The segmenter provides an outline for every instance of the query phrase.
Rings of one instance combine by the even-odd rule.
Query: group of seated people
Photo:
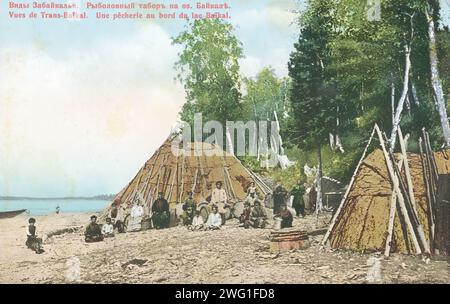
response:
[[[111,218],[106,218],[106,223],[100,226],[97,222],[97,217],[96,215],[92,215],[90,219],[91,221],[87,227],[86,226],[85,235],[85,242],[90,243],[95,242],[99,242],[104,240],[104,238],[114,237],[115,236],[114,231],[115,227],[112,223]]]
[[[268,225],[267,218],[267,214],[264,206],[261,205],[261,203],[256,196],[256,193],[252,192],[247,199],[244,205],[244,209],[242,214],[240,215],[239,220],[242,226],[247,229],[250,228],[264,228]]]
[[[193,231],[198,230],[215,230],[220,229],[223,223],[223,218],[219,212],[219,208],[217,205],[213,205],[211,212],[206,223],[204,223],[204,220],[199,210],[197,210],[197,205],[193,198],[193,191],[188,191],[188,197],[183,205],[183,213],[181,216],[182,224],[188,227],[188,229]]]
[[[181,223],[190,230],[219,230],[225,223],[225,216],[224,207],[227,203],[227,197],[221,182],[216,182],[216,188],[212,191],[210,204],[212,205],[206,224],[194,200],[192,191],[188,191],[188,196],[183,205],[183,213],[181,216]],[[120,200],[116,200],[113,204],[108,218],[105,224],[101,226],[97,224],[97,218],[94,214],[91,218],[91,222],[86,229],[85,236],[86,242],[94,242],[101,241],[106,237],[113,237],[115,229],[120,233],[124,232],[125,205],[121,204]],[[265,208],[258,198],[255,184],[251,183],[247,190],[247,197],[244,206],[243,213],[238,217],[242,227],[247,228],[264,228],[268,226],[268,216]],[[169,202],[163,197],[163,193],[159,191],[157,199],[153,202],[151,210],[152,214],[151,220],[155,229],[169,228],[170,218]],[[145,219],[145,214],[143,206],[139,200],[135,200],[134,204],[131,209],[127,227],[127,232],[139,231],[142,230],[142,224]],[[281,219],[281,228],[292,227],[293,216],[284,203],[275,215],[275,219]]]

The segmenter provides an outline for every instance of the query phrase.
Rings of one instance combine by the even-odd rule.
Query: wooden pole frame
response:
[[[392,163],[387,150],[386,149],[384,140],[381,132],[377,124],[375,128],[379,138],[381,148],[382,148],[386,163],[389,175],[393,184],[393,188],[395,189],[401,212],[405,220],[407,227],[412,239],[415,250],[417,254],[421,254],[422,252],[410,218],[407,210],[402,192],[399,187],[399,178],[396,174]]]

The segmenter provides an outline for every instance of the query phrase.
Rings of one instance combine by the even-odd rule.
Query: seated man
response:
[[[111,218],[106,218],[106,223],[102,225],[102,234],[105,238],[110,237],[114,237],[114,226],[111,221]]]
[[[249,202],[245,202],[244,204],[244,208],[243,212],[240,216],[239,218],[239,222],[243,225],[240,225],[247,229],[250,227],[250,218],[252,211],[252,210],[251,206]]]
[[[181,216],[183,223],[183,225],[187,226],[192,224],[192,223],[196,209],[196,203],[194,202],[192,190],[188,192],[188,197],[185,201],[184,205],[183,206],[183,213]]]
[[[164,199],[163,194],[164,193],[160,192],[159,191],[157,200],[153,203],[152,210],[152,217],[153,225],[155,229],[162,229],[167,228],[169,227],[170,217],[169,205],[166,199]]]
[[[90,224],[86,227],[85,236],[85,240],[87,243],[103,241],[104,238],[100,227],[97,223],[97,216],[93,215],[92,215],[90,219],[91,220]]]
[[[208,229],[213,230],[219,230],[222,224],[222,218],[218,211],[218,207],[217,206],[213,206],[212,213],[210,213],[206,224],[207,228]]]
[[[252,225],[253,228],[265,228],[268,223],[267,222],[267,214],[265,209],[257,199],[254,204],[254,207],[252,212],[250,221]]]
[[[142,221],[144,214],[144,210],[139,201],[135,200],[133,207],[131,209],[130,213],[130,217],[127,228],[127,232],[133,232],[140,231],[142,227]]]
[[[251,205],[252,207],[257,200],[258,202],[258,196],[257,198],[256,193],[252,192],[254,193],[250,193],[250,194],[246,199],[245,201]]]
[[[195,216],[193,217],[191,225],[188,227],[189,229],[194,231],[195,230],[200,230],[204,228],[204,222],[203,218],[200,214],[200,211],[195,211]]]
[[[36,220],[33,218],[28,219],[29,225],[26,230],[27,234],[27,237],[26,246],[32,250],[36,252],[36,254],[40,254],[44,252],[44,251],[41,246],[42,244],[42,238],[38,238],[36,232],[36,225],[35,227]]]
[[[281,211],[277,214],[274,216],[281,218],[281,229],[286,228],[292,227],[293,217],[291,213],[287,208],[287,205],[285,204],[280,205]]]

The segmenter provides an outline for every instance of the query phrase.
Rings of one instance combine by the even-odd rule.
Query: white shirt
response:
[[[142,206],[138,205],[134,205],[131,210],[130,214],[132,218],[142,217],[144,215],[144,211]]]
[[[212,192],[211,199],[211,203],[215,204],[221,202],[226,202],[227,200],[227,195],[225,189],[221,188],[222,189],[215,188]]]
[[[112,224],[108,224],[106,223],[102,225],[102,234],[112,234],[114,231],[114,226]]]
[[[194,216],[192,223],[193,226],[200,226],[204,224],[204,222],[202,216]]]
[[[220,227],[222,223],[222,219],[220,214],[218,213],[210,213],[208,218],[207,225],[209,227]]]

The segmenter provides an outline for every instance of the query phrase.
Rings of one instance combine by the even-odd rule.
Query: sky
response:
[[[173,67],[180,49],[171,44],[171,38],[184,29],[185,21],[100,21],[92,19],[85,21],[29,20],[13,20],[7,17],[8,1],[0,1],[0,196],[34,196],[38,197],[87,196],[106,193],[117,193],[126,185],[144,163],[163,142],[178,119],[178,113],[186,98],[182,86],[174,80],[175,74]],[[243,44],[245,58],[240,61],[242,76],[252,77],[264,67],[270,65],[279,77],[287,76],[287,63],[298,33],[293,10],[301,7],[303,1],[287,0],[231,0],[231,13],[236,35]],[[443,18],[450,19],[448,0],[443,0],[444,11]]]
[[[174,81],[175,73],[173,68],[179,49],[171,44],[171,38],[184,29],[185,21],[98,21],[12,20],[7,17],[7,1],[0,1],[0,195],[49,197],[68,196],[88,196],[103,193],[117,193],[126,185],[144,163],[163,142],[178,119],[178,113],[186,98],[182,86]],[[296,37],[295,15],[290,11],[298,5],[291,1],[231,0],[231,22],[236,28],[236,34],[243,44],[245,58],[241,60],[241,74],[252,77],[265,66],[271,65],[279,76],[287,76],[287,61]]]

